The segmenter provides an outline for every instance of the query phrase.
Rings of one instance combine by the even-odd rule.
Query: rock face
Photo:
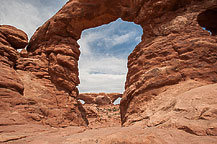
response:
[[[0,121],[0,126],[10,124],[23,123],[22,119],[19,114],[13,113],[12,112],[14,106],[19,105],[23,101],[22,97],[24,89],[24,86],[17,73],[13,68],[15,65],[19,57],[19,53],[15,50],[19,48],[24,48],[28,42],[27,35],[23,32],[22,31],[10,26],[0,25],[0,116],[1,114]]]
[[[86,118],[86,113],[81,104],[75,98],[70,96],[71,95],[63,91],[58,90],[50,80],[46,79],[38,79],[34,74],[20,70],[17,70],[18,74],[24,85],[24,94],[23,96],[27,102],[22,105],[27,105],[24,112],[23,113],[24,117],[31,121],[34,121],[39,122],[43,124],[49,125],[53,127],[64,127],[72,125],[75,126],[85,126],[89,123],[88,122]]]
[[[48,69],[47,61],[43,59],[43,56],[39,57],[28,58],[28,52],[22,49],[21,56],[16,49],[24,48],[27,45],[28,41],[27,35],[22,31],[10,26],[1,25],[0,28],[0,96],[0,112],[1,116],[0,121],[0,126],[10,125],[23,124],[30,122],[38,122],[52,126],[57,127],[63,127],[71,125],[87,125],[88,123],[85,111],[80,103],[71,94],[64,91],[59,90],[51,81],[49,75],[46,73]]]
[[[94,116],[91,122],[96,123],[97,117],[105,112],[96,110],[98,105],[105,106],[113,102],[114,97],[106,95],[90,95],[86,94],[80,95],[76,87],[79,83],[78,72],[78,62],[80,53],[79,46],[77,42],[83,30],[111,22],[119,18],[141,25],[144,32],[141,42],[128,57],[128,72],[120,107],[121,120],[122,126],[130,126],[125,128],[111,128],[86,131],[79,129],[75,135],[58,129],[56,134],[65,136],[63,141],[60,137],[54,141],[58,143],[158,143],[194,143],[217,143],[217,127],[217,100],[217,63],[216,10],[217,0],[159,0],[149,1],[139,0],[135,1],[131,0],[70,0],[60,11],[37,30],[31,39],[26,52],[24,49],[20,54],[15,50],[26,46],[27,40],[25,33],[11,26],[0,26],[0,104],[1,110],[0,127],[25,124],[27,119],[56,127],[66,127],[72,125],[88,125],[87,117]],[[30,136],[24,132],[24,135],[8,137],[0,137],[0,142],[7,142],[17,138],[17,143],[53,143],[48,132],[39,142],[37,137]],[[82,99],[88,103],[84,108],[77,100]],[[8,133],[4,128],[0,133]],[[54,132],[48,128],[47,131],[53,134]]]
[[[217,37],[211,35],[206,31],[202,29],[198,23],[198,16],[205,11],[217,3],[213,1],[203,1],[203,5],[198,1],[193,1],[186,5],[178,5],[182,7],[172,12],[167,12],[159,18],[160,17],[153,17],[149,22],[142,25],[144,30],[143,40],[135,49],[128,58],[128,71],[124,94],[121,103],[121,113],[123,125],[129,125],[136,121],[139,121],[143,119],[150,119],[146,112],[147,112],[147,104],[155,103],[155,99],[160,99],[163,92],[169,90],[173,91],[172,85],[178,85],[175,89],[180,91],[185,92],[184,86],[179,86],[194,79],[193,86],[199,82],[203,85],[212,83],[216,83],[216,73],[217,69],[216,56]],[[186,121],[191,122],[189,118],[184,118]],[[179,117],[184,117],[183,113],[180,113]],[[147,10],[144,6],[144,16]],[[152,111],[158,111],[154,107]],[[165,122],[161,122],[157,125],[160,125]],[[188,100],[192,100],[191,96]],[[178,93],[173,95],[173,96],[178,95]],[[143,117],[143,113],[146,113]],[[175,7],[171,9],[178,8]]]
[[[1,63],[10,67],[13,67],[15,64],[19,56],[18,55],[18,51],[17,53],[16,49],[20,49],[25,48],[25,47],[28,43],[28,38],[26,34],[22,31],[17,29],[14,27],[6,25],[0,25],[0,61]]]
[[[217,123],[216,110],[217,110],[216,99],[217,85],[214,84],[203,86],[205,83],[196,82],[192,80],[179,83],[179,84],[167,87],[162,88],[163,92],[151,99],[143,103],[143,105],[138,105],[139,107],[138,112],[141,108],[144,111],[140,113],[134,113],[128,116],[128,120],[125,124],[132,124],[136,122],[141,124],[146,127],[169,128],[176,128],[184,131],[188,133],[200,136],[205,136],[209,135],[216,136]]]

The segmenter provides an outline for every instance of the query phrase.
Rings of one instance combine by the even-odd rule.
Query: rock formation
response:
[[[48,70],[48,65],[46,61],[41,56],[40,58],[34,57],[29,58],[28,53],[23,50],[21,52],[21,57],[17,49],[25,48],[28,43],[28,39],[26,34],[22,31],[15,28],[11,26],[1,25],[0,28],[0,70],[0,110],[1,116],[0,121],[0,125],[11,125],[23,123],[27,123],[27,121],[39,122],[45,124],[56,127],[62,127],[72,125],[87,125],[88,122],[86,118],[84,109],[78,101],[68,93],[60,90],[50,81],[49,76],[44,71]]]
[[[113,104],[115,100],[123,96],[119,93],[80,93],[76,98],[85,102],[83,105],[84,108],[86,112],[88,121],[89,123],[88,127],[91,128],[96,128],[120,126],[120,111],[119,104]]]
[[[0,125],[6,125],[9,123],[13,124],[14,123],[22,123],[22,120],[20,120],[20,116],[15,116],[19,114],[13,113],[12,114],[13,108],[14,106],[18,105],[24,101],[22,97],[24,90],[24,86],[17,73],[14,69],[15,64],[19,57],[19,54],[16,49],[23,48],[27,45],[28,41],[27,35],[23,32],[11,26],[0,25],[0,115],[1,113],[0,121]]]
[[[83,93],[79,94],[76,98],[82,100],[87,104],[93,104],[102,105],[106,105],[114,103],[115,100],[120,97],[121,99],[122,95],[123,94],[117,93]]]
[[[204,143],[215,144],[217,140],[217,100],[217,39],[216,34],[217,0],[106,0],[69,0],[65,6],[54,16],[43,25],[39,27],[31,39],[27,47],[27,51],[23,50],[20,55],[16,50],[25,47],[27,43],[27,36],[21,31],[9,26],[0,26],[0,103],[1,111],[0,126],[17,125],[21,122],[27,124],[26,120],[32,120],[56,127],[66,127],[72,125],[84,125],[88,124],[87,116],[93,115],[97,117],[98,112],[94,112],[95,108],[90,105],[84,108],[77,100],[84,99],[87,103],[108,104],[114,99],[108,96],[95,97],[80,95],[76,87],[79,83],[78,64],[80,52],[77,42],[83,30],[112,22],[119,18],[141,25],[144,33],[141,42],[128,57],[128,72],[120,107],[121,120],[122,126],[130,126],[123,128],[112,128],[85,131],[80,126],[75,133],[68,134],[66,129],[58,129],[57,135],[66,136],[62,139],[47,139],[55,132],[50,127],[45,130],[50,133],[40,137],[40,142],[37,136],[31,136],[20,130],[24,134],[16,138],[17,134],[10,139],[17,139],[19,143],[23,143],[22,138],[29,137],[25,140],[34,143],[51,143],[55,140],[56,143],[110,143],[175,143]],[[8,142],[7,135],[0,137],[0,142]],[[34,133],[43,131],[44,127]],[[4,128],[1,132],[8,132]]]
[[[212,9],[216,2],[211,0],[206,1],[192,0],[170,0],[164,1],[160,0],[144,2],[145,1],[132,1],[128,0],[122,1],[79,1],[71,0],[53,17],[42,26],[37,31],[32,38],[27,49],[33,56],[45,56],[49,64],[48,71],[52,81],[58,86],[66,90],[71,91],[76,94],[77,92],[76,85],[79,84],[77,64],[79,53],[78,46],[76,42],[80,37],[82,30],[111,22],[121,17],[123,20],[132,21],[142,26],[144,33],[142,38],[142,42],[138,45],[129,57],[128,64],[128,71],[124,94],[121,103],[121,108],[122,124],[127,125],[136,119],[134,114],[139,115],[145,110],[137,105],[142,105],[160,94],[168,86],[184,82],[189,80],[202,81],[206,84],[217,83],[216,74],[216,37],[211,36],[208,32],[203,30],[198,21],[202,21],[199,16],[208,9]]]
[[[217,38],[211,35],[198,24],[198,15],[199,15],[208,9],[212,9],[213,5],[215,5],[217,1],[188,1],[189,3],[182,3],[179,0],[180,4],[174,4],[175,7],[171,7],[170,11],[165,12],[161,17],[152,16],[148,23],[142,24],[144,31],[143,40],[130,55],[128,59],[128,73],[125,87],[126,89],[123,95],[121,103],[121,107],[122,125],[129,125],[137,121],[149,121],[153,115],[159,111],[159,113],[164,113],[163,109],[157,109],[160,107],[156,107],[157,99],[162,99],[165,91],[170,91],[174,94],[165,96],[171,100],[169,103],[176,108],[176,100],[172,100],[172,97],[179,96],[180,93],[184,93],[190,89],[209,84],[216,83],[216,73],[217,67],[216,58],[216,42]],[[160,126],[167,122],[171,127],[177,124],[170,116],[161,115],[155,119],[157,121],[161,119],[158,124],[149,125],[147,123],[146,126]],[[179,111],[176,117],[182,118],[189,123],[192,123],[192,127],[196,127],[197,123],[193,126],[194,122],[190,119],[185,117],[185,113],[191,113],[195,107],[193,105],[192,108],[185,111]],[[165,10],[164,6],[168,6],[167,3],[159,3],[158,9]],[[205,103],[201,108],[198,113],[203,113],[203,109],[205,109],[209,103]],[[144,15],[148,15],[146,13],[148,8],[144,5]],[[188,100],[194,102],[196,101],[189,95]],[[199,116],[194,118],[195,121],[200,122]],[[173,107],[168,112],[175,113]],[[156,112],[150,112],[149,107],[153,107],[151,110]],[[206,120],[215,124],[217,122]],[[214,100],[214,96],[210,99]],[[157,3],[152,3],[153,6]],[[202,98],[200,103],[203,103]],[[153,9],[153,15],[155,12]]]

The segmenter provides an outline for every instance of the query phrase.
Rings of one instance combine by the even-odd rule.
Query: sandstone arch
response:
[[[80,38],[82,30],[111,22],[119,18],[128,21],[134,22],[142,26],[144,33],[141,43],[135,49],[129,57],[128,66],[129,70],[125,87],[126,89],[121,102],[121,109],[122,123],[127,125],[140,120],[147,119],[143,116],[148,114],[146,112],[147,107],[146,102],[150,100],[155,96],[165,90],[168,85],[176,84],[189,79],[197,80],[201,79],[207,83],[217,82],[216,75],[216,56],[212,54],[216,52],[216,37],[209,37],[209,34],[203,31],[199,26],[197,22],[197,15],[207,8],[216,4],[216,1],[210,0],[157,0],[153,1],[137,0],[70,0],[59,12],[38,29],[31,39],[27,49],[31,57],[36,57],[46,62],[48,66],[48,70],[43,73],[37,72],[40,77],[48,76],[57,87],[69,93],[73,97],[78,96],[78,91],[76,87],[79,83],[78,72],[78,62],[80,53],[79,46],[76,41]],[[215,51],[211,53],[208,51]]]

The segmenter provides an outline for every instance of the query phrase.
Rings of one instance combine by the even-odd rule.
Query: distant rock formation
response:
[[[117,93],[82,93],[78,95],[77,98],[78,99],[82,100],[87,104],[93,104],[102,105],[106,105],[114,103],[115,100],[120,97],[121,99],[122,95],[123,94]]]
[[[82,93],[75,97],[79,100],[83,100],[85,102],[83,105],[84,108],[86,112],[89,123],[88,127],[91,128],[101,128],[119,126],[121,125],[120,112],[119,104],[113,104],[117,99],[122,97],[122,94],[118,93]]]

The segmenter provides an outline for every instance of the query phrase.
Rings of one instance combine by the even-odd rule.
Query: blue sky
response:
[[[83,31],[81,39],[77,42],[80,44],[81,55],[79,63],[80,71],[79,70],[81,84],[78,89],[82,92],[124,92],[124,86],[127,70],[127,59],[128,55],[132,52],[136,45],[141,41],[142,29],[140,26],[133,24],[135,23],[125,22],[119,19],[114,22],[95,28],[90,29]]]
[[[124,92],[124,86],[127,70],[127,57],[141,40],[142,28],[139,26],[129,22],[125,22],[118,18],[118,20],[107,25],[104,25],[96,28],[92,28],[84,31],[83,30],[81,38],[78,42],[80,44],[81,56],[79,62],[79,67],[80,79],[81,83],[79,87],[80,92]],[[27,33],[30,38],[38,27],[51,17],[65,4],[67,0],[1,0],[0,11],[0,24],[7,24],[15,26],[23,30]]]
[[[27,33],[29,37],[33,34],[37,27],[41,26],[44,22],[54,15],[67,1],[68,0],[0,0],[0,24],[10,24],[25,31]]]

